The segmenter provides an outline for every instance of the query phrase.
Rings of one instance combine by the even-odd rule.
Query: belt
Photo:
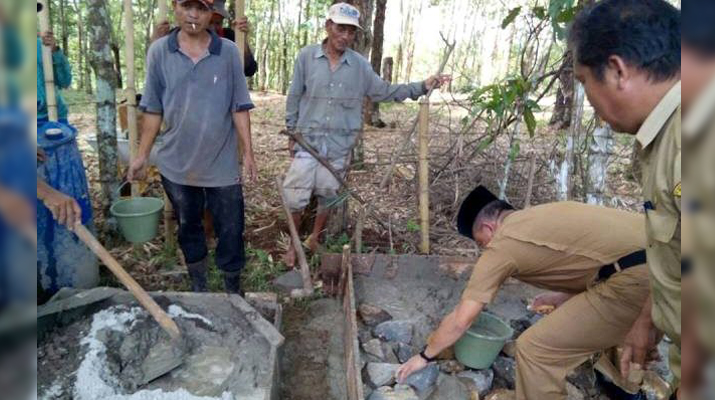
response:
[[[614,274],[623,270],[646,263],[646,254],[645,250],[640,250],[629,254],[619,259],[615,262],[601,267],[598,274],[598,281],[604,281],[611,277]]]

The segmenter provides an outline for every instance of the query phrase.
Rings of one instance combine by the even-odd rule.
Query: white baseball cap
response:
[[[337,24],[348,25],[356,26],[357,28],[362,29],[359,23],[360,13],[358,9],[351,5],[346,3],[337,3],[330,7],[328,14],[327,19],[332,21]]]

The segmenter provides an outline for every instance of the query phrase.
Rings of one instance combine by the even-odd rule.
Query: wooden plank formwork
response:
[[[353,280],[352,263],[350,257],[350,246],[346,245],[343,249],[342,257],[340,286],[342,294],[344,321],[344,344],[345,366],[347,393],[347,400],[364,400],[363,386],[360,368],[361,364],[358,338],[356,305]]]

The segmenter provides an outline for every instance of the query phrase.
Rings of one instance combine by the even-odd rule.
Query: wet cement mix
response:
[[[266,399],[268,389],[264,382],[271,372],[267,360],[270,349],[268,342],[251,328],[250,322],[237,313],[228,313],[210,309],[192,310],[187,306],[163,304],[182,332],[183,346],[178,349],[145,310],[131,305],[114,305],[56,330],[38,344],[38,399],[113,400],[141,400]],[[185,352],[181,366],[145,385],[145,377],[164,363],[175,361],[176,351]]]

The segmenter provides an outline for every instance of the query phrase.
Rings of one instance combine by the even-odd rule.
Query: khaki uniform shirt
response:
[[[679,346],[681,329],[681,228],[681,108],[680,81],[663,97],[638,131],[636,138],[640,146],[640,158],[642,162],[644,207],[646,212],[647,260],[651,278],[651,289],[653,304],[653,320],[655,325],[664,332]]]
[[[645,221],[643,215],[577,202],[556,202],[518,211],[506,216],[476,264],[462,298],[483,303],[491,303],[503,281],[511,277],[544,289],[570,293],[579,293],[584,291],[594,282],[601,267],[610,264],[631,253],[645,248]]]
[[[701,337],[710,350],[715,352],[715,314],[715,195],[715,145],[715,79],[713,79],[700,96],[685,117],[682,125],[684,145],[688,156],[685,164],[687,188],[686,201],[690,201],[698,207],[685,207],[688,226],[684,222],[683,236],[688,235],[691,239],[691,246],[693,253],[695,282],[699,299],[699,324]]]

